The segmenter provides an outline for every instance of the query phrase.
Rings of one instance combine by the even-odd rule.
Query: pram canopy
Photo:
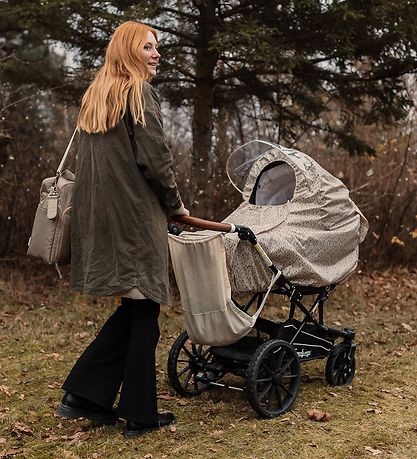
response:
[[[227,173],[231,182],[242,194],[243,202],[224,222],[249,226],[274,263],[294,284],[317,287],[340,283],[357,267],[359,243],[365,238],[369,223],[349,196],[349,192],[343,183],[328,172],[309,156],[299,151],[268,142],[256,140],[242,146],[232,153],[227,164]],[[254,292],[267,288],[271,275],[255,250],[232,234],[226,234],[225,239],[228,270],[232,291],[237,293]]]

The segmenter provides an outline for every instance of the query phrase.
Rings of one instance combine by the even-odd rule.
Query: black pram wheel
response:
[[[298,356],[293,346],[286,342],[281,340],[274,339],[261,344],[252,357],[248,367],[246,379],[246,388],[249,401],[253,409],[263,417],[270,418],[278,416],[289,410],[296,398],[300,384],[300,364]]]
[[[199,376],[204,376],[206,373],[204,369],[206,364],[212,359],[209,346],[197,345],[191,342],[186,331],[184,331],[178,337],[174,343],[169,353],[167,370],[170,383],[177,393],[183,396],[191,396],[198,395],[209,388],[209,384],[199,380]]]
[[[355,346],[348,343],[339,343],[331,351],[327,360],[326,367],[326,379],[329,385],[333,386],[349,384],[353,379],[356,367],[355,352]]]

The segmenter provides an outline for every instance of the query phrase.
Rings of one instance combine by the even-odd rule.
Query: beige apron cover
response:
[[[231,291],[226,264],[226,258],[223,234],[207,231],[195,233],[185,233],[179,236],[169,235],[169,245],[174,272],[180,293],[182,308],[188,334],[193,343],[219,346],[231,344],[247,334],[252,328],[264,305],[268,295],[265,295],[264,301],[252,317],[235,306],[231,298]],[[275,277],[270,284],[275,282]]]

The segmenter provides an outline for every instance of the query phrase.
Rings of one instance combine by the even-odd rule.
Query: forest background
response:
[[[38,198],[39,185],[44,177],[53,175],[74,127],[81,96],[101,62],[106,44],[114,28],[124,20],[143,20],[158,29],[162,59],[155,85],[162,98],[167,135],[175,160],[175,170],[185,203],[196,216],[218,219],[226,217],[240,202],[240,197],[226,179],[225,165],[228,155],[239,145],[256,138],[283,144],[306,152],[345,183],[351,191],[351,196],[369,220],[370,230],[362,249],[362,263],[370,268],[392,265],[416,266],[417,242],[417,187],[415,105],[416,98],[417,4],[412,1],[303,0],[293,1],[198,0],[130,1],[55,0],[33,1],[0,1],[0,235],[0,257],[6,261],[25,253]]]

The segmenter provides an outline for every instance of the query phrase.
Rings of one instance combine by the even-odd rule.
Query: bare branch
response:
[[[17,100],[5,106],[0,109],[0,114],[2,113],[9,108],[21,102],[28,100],[45,93],[68,86],[69,86],[69,83],[64,84],[43,90],[37,92],[31,95]]]
[[[182,33],[175,29],[168,27],[164,27],[157,24],[151,23],[146,23],[146,24],[155,29],[164,32],[169,33],[173,35],[181,38],[189,42],[190,38],[192,40],[197,40],[196,36],[189,34]]]
[[[160,9],[162,10],[160,11],[165,12],[172,13],[181,17],[185,17],[185,18],[193,20],[197,20],[199,16],[194,14],[188,13],[175,9],[167,7],[164,7]]]
[[[158,79],[157,84],[164,83],[183,83],[181,82],[188,83],[194,83],[194,80],[185,78],[180,78],[168,77],[162,78],[158,77]]]

